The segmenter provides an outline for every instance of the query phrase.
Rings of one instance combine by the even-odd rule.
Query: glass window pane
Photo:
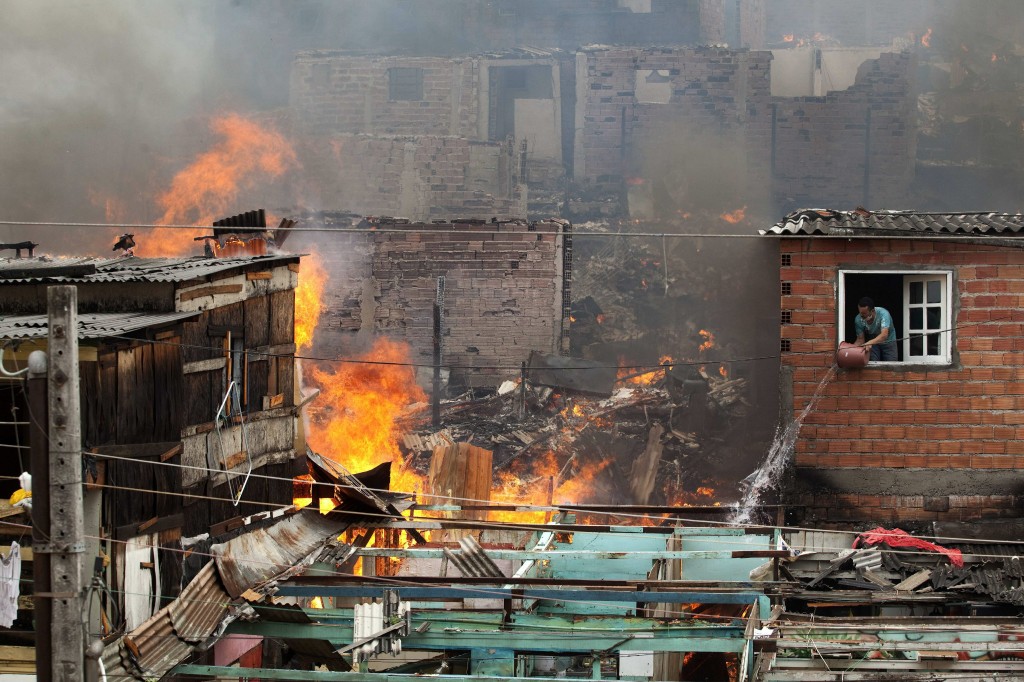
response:
[[[941,290],[941,281],[937,280],[927,281],[927,303],[938,303],[942,301]]]
[[[940,334],[929,334],[927,337],[927,354],[931,356],[936,356],[940,354]]]
[[[912,335],[909,340],[909,354],[912,356],[923,356],[923,338],[919,335]]]
[[[937,330],[942,329],[942,311],[941,307],[935,306],[929,306],[927,309],[927,328],[930,330]]]
[[[923,328],[923,323],[924,309],[918,307],[909,309],[910,315],[909,328],[915,330],[919,330]]]
[[[910,304],[923,303],[923,282],[911,282],[909,286],[910,300]]]

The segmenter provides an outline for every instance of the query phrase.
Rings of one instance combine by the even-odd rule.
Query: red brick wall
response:
[[[795,451],[797,482],[788,502],[819,522],[866,520],[888,523],[945,520],[974,520],[985,517],[1018,515],[1019,469],[1024,468],[1024,297],[1024,254],[1018,249],[927,240],[853,240],[798,238],[781,240],[781,254],[792,262],[781,270],[781,281],[790,285],[792,294],[781,296],[781,311],[790,312],[792,322],[781,326],[781,338],[789,342],[791,351],[782,353],[783,368],[792,368],[792,413],[803,410],[833,361],[838,338],[836,293],[839,267],[868,268],[891,265],[953,267],[953,366],[895,368],[875,366],[838,373],[804,423]],[[858,490],[858,478],[877,477],[882,469],[894,482],[887,491],[868,483]],[[821,482],[844,480],[842,493]],[[926,494],[909,494],[922,486]]]

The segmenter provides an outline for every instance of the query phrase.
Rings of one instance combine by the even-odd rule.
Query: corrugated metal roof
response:
[[[179,598],[168,605],[171,622],[178,636],[185,641],[195,644],[205,641],[214,631],[226,615],[230,599],[221,584],[215,568],[215,563],[211,560],[181,592]]]
[[[789,214],[784,219],[767,230],[760,230],[761,235],[800,235],[804,236],[827,235],[835,236],[875,234],[882,236],[898,235],[932,237],[947,235],[970,235],[1011,238],[1019,236],[1024,228],[1024,214],[996,213],[927,213],[912,211],[886,211],[872,212],[861,209],[850,211],[838,211],[830,209],[801,209]]]
[[[199,312],[143,313],[100,313],[78,314],[78,338],[83,339],[95,339],[121,335],[144,328],[164,326],[185,319],[197,316]],[[44,338],[48,336],[47,315],[14,315],[0,317],[0,339],[23,339]]]
[[[299,261],[299,255],[269,255],[226,258],[211,258],[203,256],[168,258],[138,258],[134,257],[116,258],[81,257],[52,259],[47,257],[27,259],[6,258],[0,260],[0,284],[7,282],[24,283],[39,282],[181,282],[208,276],[255,264],[266,265],[280,265]]]
[[[233,597],[238,597],[248,589],[256,587],[274,578],[283,572],[294,567],[314,552],[319,552],[325,543],[339,535],[348,526],[348,522],[322,516],[314,510],[307,510],[283,519],[271,526],[257,529],[220,544],[212,546],[210,551],[215,557],[220,575],[229,594]]]

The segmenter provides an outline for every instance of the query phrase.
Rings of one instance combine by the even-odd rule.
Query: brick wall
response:
[[[1024,477],[1017,473],[1024,465],[1024,340],[1024,257],[1018,249],[930,240],[781,239],[781,254],[791,257],[791,266],[781,268],[781,280],[792,292],[781,297],[782,315],[791,314],[791,323],[782,325],[781,334],[791,351],[782,353],[782,365],[791,372],[793,414],[801,412],[831,365],[837,343],[837,280],[839,267],[953,267],[953,366],[873,367],[839,372],[805,422],[795,450],[796,482],[788,500],[806,521],[825,524],[855,522],[892,524],[931,521],[964,521],[1020,515]]]
[[[514,148],[508,144],[476,141],[458,137],[424,135],[409,136],[331,135],[306,137],[299,151],[305,172],[304,196],[314,205],[338,207],[358,214],[400,216],[416,220],[447,219],[457,217],[507,220],[525,217],[525,189],[518,184],[515,176],[517,164]]]
[[[748,171],[754,177],[766,178],[770,156],[770,124],[769,53],[707,48],[667,48],[663,49],[616,48],[588,50],[580,53],[585,76],[576,87],[582,96],[576,106],[582,110],[582,133],[578,136],[575,151],[575,173],[577,181],[618,184],[627,171],[623,149],[624,139],[627,147],[644,131],[670,120],[682,122],[707,131],[734,131],[743,138],[747,153]],[[636,90],[637,70],[665,70],[671,81],[671,95],[668,103],[645,103],[638,101]]]
[[[469,137],[477,137],[479,65],[475,59],[427,57],[365,57],[327,51],[300,52],[293,61],[290,88],[290,102],[297,127],[304,132],[323,133],[362,133],[392,135],[455,135]],[[394,68],[417,68],[423,70],[422,99],[417,101],[389,100],[388,70]]]
[[[567,327],[567,309],[563,309],[563,293],[569,285],[563,277],[563,239],[553,234],[562,224],[513,222],[478,224],[456,223],[431,224],[383,222],[380,230],[318,238],[315,247],[331,277],[323,298],[324,308],[317,334],[316,355],[337,355],[349,352],[378,333],[409,342],[415,363],[433,362],[433,308],[438,277],[445,276],[443,365],[481,368],[452,374],[478,385],[496,386],[501,376],[518,376],[518,369],[502,371],[493,366],[517,368],[535,350],[548,353],[564,352],[562,330]],[[313,246],[298,239],[292,248]]]
[[[824,97],[771,98],[775,109],[773,194],[779,203],[793,206],[862,204],[866,206],[902,205],[913,181],[916,150],[916,101],[913,94],[913,76],[916,60],[910,53],[887,53],[862,65],[855,84],[846,90],[832,92]],[[868,185],[865,189],[865,162],[868,167]]]

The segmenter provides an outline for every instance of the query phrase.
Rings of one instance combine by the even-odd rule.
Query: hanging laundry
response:
[[[12,542],[9,553],[5,556],[0,556],[0,627],[10,628],[17,616],[18,600],[20,593],[21,561],[20,547],[17,542]]]

